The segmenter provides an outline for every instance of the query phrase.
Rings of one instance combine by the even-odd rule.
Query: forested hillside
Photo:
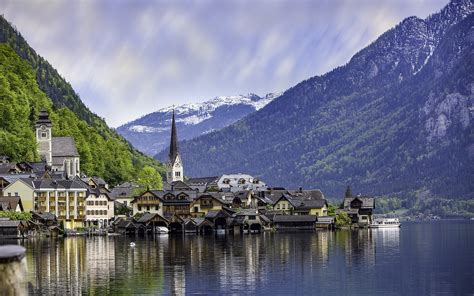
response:
[[[300,186],[321,188],[328,197],[340,197],[347,184],[351,184],[355,191],[373,195],[422,196],[434,196],[452,198],[474,198],[474,168],[473,101],[474,91],[473,46],[474,26],[472,1],[453,1],[440,12],[425,19],[410,17],[378,38],[375,42],[355,55],[349,63],[324,75],[311,78],[296,85],[265,107],[223,130],[179,143],[187,175],[193,176],[216,175],[221,173],[244,172],[259,176],[271,185],[296,188]],[[165,159],[164,154],[160,154],[157,159]]]
[[[81,157],[81,168],[84,173],[103,177],[112,184],[133,178],[142,167],[146,164],[150,165],[162,172],[164,167],[156,161],[135,150],[127,141],[107,126],[105,122],[86,107],[67,81],[59,75],[57,71],[31,48],[22,37],[4,18],[0,17],[1,75],[0,96],[0,155],[8,155],[14,160],[38,160],[33,129],[39,110],[43,107],[50,111],[54,126],[53,131],[53,136],[73,136]]]

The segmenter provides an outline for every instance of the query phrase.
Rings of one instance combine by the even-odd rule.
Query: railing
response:
[[[141,200],[137,201],[137,205],[157,205],[161,203],[159,200],[148,200],[140,201]]]

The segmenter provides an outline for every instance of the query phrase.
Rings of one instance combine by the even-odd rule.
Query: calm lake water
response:
[[[209,294],[348,295],[474,295],[474,221],[438,221],[427,223],[404,223],[401,229],[386,230],[324,231],[297,233],[269,233],[246,235],[233,235],[133,237],[120,236],[106,237],[26,240],[22,243],[27,249],[27,257],[29,288],[31,294],[75,295],[80,294],[114,295],[129,294]],[[128,246],[133,240],[136,244],[135,249]]]

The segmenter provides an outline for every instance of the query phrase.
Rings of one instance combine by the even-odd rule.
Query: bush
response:
[[[28,212],[24,212],[6,211],[0,211],[0,218],[8,218],[11,220],[22,220],[26,221],[31,220],[32,216],[32,214]]]
[[[352,222],[351,219],[346,212],[340,212],[340,213],[336,215],[335,221],[336,227],[339,227],[350,226]]]

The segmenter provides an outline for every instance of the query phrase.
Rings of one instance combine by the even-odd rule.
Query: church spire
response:
[[[176,156],[179,152],[178,151],[178,143],[176,126],[175,121],[175,114],[174,109],[173,107],[172,122],[171,131],[170,150],[169,154],[170,162],[172,163],[175,161],[176,157]]]

